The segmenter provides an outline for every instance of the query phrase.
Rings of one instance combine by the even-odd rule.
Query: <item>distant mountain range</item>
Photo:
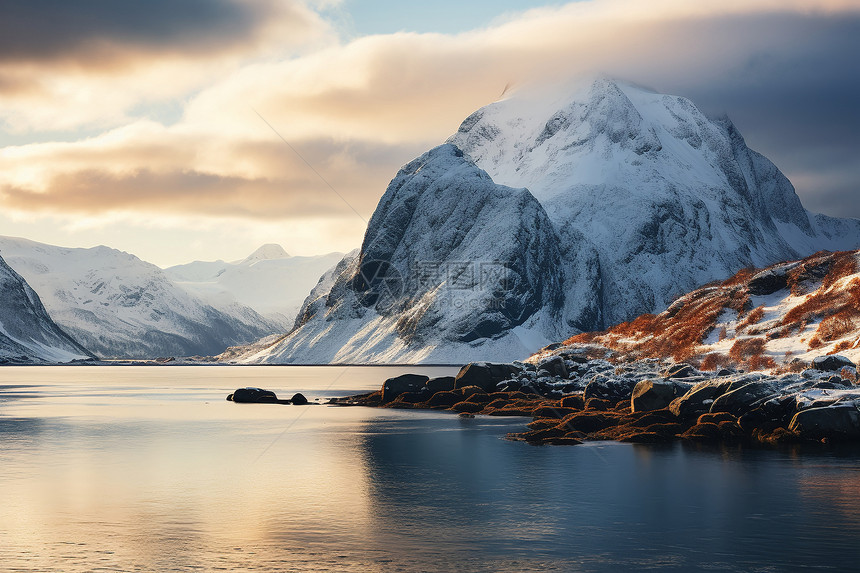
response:
[[[0,237],[0,253],[38,295],[51,318],[82,347],[102,358],[152,358],[170,356],[215,355],[232,345],[248,343],[289,328],[295,318],[282,313],[264,317],[250,306],[240,303],[224,288],[207,292],[203,281],[195,284],[202,295],[175,282],[170,273],[127,253],[101,246],[88,249],[58,247],[10,237]],[[315,258],[293,265],[289,276],[275,272],[265,275],[259,271],[284,250],[279,247],[267,245],[236,265],[223,264],[228,285],[244,284],[250,298],[266,289],[272,294],[261,307],[269,308],[276,303],[274,293],[283,292],[286,303],[281,307],[288,312],[296,284],[304,285],[306,292],[316,282],[326,259],[314,267]],[[4,300],[0,305],[0,318],[10,312]],[[247,272],[251,275],[243,282],[242,272]],[[191,269],[207,263],[192,263]]]
[[[394,362],[457,362],[522,358],[547,343],[582,331],[599,330],[646,312],[661,312],[678,296],[705,283],[730,276],[741,268],[800,258],[822,249],[845,250],[860,247],[860,221],[810,214],[802,206],[789,180],[766,158],[750,149],[728,118],[707,118],[690,100],[600,78],[565,92],[561,97],[522,93],[482,108],[467,118],[449,141],[406,164],[388,186],[368,226],[360,252],[343,258],[334,277],[305,300],[295,330],[244,349],[234,347],[223,359],[248,363]]]
[[[316,256],[291,256],[279,245],[268,244],[261,247],[243,260],[232,262],[217,261],[211,262],[198,261],[165,269],[166,275],[177,284],[216,308],[224,304],[238,303],[253,309],[268,320],[277,324],[281,333],[291,329],[302,303],[321,275],[338,263],[343,256],[342,252]]]

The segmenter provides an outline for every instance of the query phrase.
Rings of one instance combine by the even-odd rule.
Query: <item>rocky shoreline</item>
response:
[[[779,374],[724,369],[716,372],[701,371],[688,364],[651,359],[615,364],[603,358],[591,358],[586,348],[546,356],[534,362],[517,362],[508,364],[476,363],[466,364],[455,377],[430,378],[421,375],[407,374],[386,380],[377,392],[330,400],[331,405],[415,409],[450,410],[464,416],[486,415],[532,417],[528,431],[509,434],[508,438],[536,444],[578,445],[586,440],[613,440],[636,443],[660,443],[679,439],[708,442],[777,444],[784,443],[860,441],[860,391],[855,364],[842,356],[823,356],[806,365],[795,364],[794,372]]]

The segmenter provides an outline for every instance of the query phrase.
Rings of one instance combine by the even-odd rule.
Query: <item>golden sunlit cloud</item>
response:
[[[597,73],[616,76],[677,93],[739,77],[756,77],[758,62],[791,61],[805,50],[802,32],[811,17],[825,30],[845,16],[858,17],[860,9],[854,1],[801,1],[717,2],[598,0],[537,9],[501,20],[486,28],[455,35],[402,33],[364,37],[347,43],[337,42],[324,21],[303,3],[228,2],[221,7],[249,9],[248,23],[219,49],[188,49],[181,39],[162,47],[143,40],[131,42],[112,57],[94,57],[89,65],[49,52],[38,57],[0,58],[0,92],[5,100],[0,116],[11,131],[72,129],[90,125],[105,126],[102,135],[64,143],[35,143],[0,149],[0,206],[18,213],[116,217],[116,213],[160,214],[273,221],[313,217],[342,217],[351,211],[306,164],[306,160],[366,218],[399,166],[449,136],[472,111],[497,99],[506,87],[557,82]],[[183,97],[181,118],[170,124],[135,117],[136,106]],[[78,41],[79,54],[92,54],[118,40],[112,37],[99,44]],[[206,36],[193,46],[211,46]],[[302,157],[280,140],[282,135]]]

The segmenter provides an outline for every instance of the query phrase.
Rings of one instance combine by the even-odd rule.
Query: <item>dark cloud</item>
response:
[[[125,52],[221,51],[253,39],[256,33],[276,11],[277,3],[265,1],[213,0],[0,0],[0,61],[20,61],[75,60],[81,58],[108,60]],[[285,1],[280,7],[288,9],[291,3]]]
[[[712,74],[701,73],[669,78],[660,87],[689,97],[703,109],[714,114],[727,113],[744,135],[749,145],[776,163],[794,182],[799,195],[809,209],[836,216],[860,217],[860,173],[856,167],[860,156],[860,14],[825,15],[772,14],[765,16],[753,16],[699,24],[694,32],[700,40],[714,34],[723,34],[727,43],[741,38],[752,48],[736,65]]]

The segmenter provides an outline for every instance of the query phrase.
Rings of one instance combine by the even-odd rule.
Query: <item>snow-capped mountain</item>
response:
[[[789,181],[769,160],[749,149],[728,118],[709,119],[688,100],[601,78],[567,92],[562,98],[523,93],[490,105],[469,116],[447,143],[406,165],[390,184],[370,222],[360,254],[341,263],[341,274],[326,294],[306,300],[295,330],[262,349],[231,353],[231,359],[252,362],[408,361],[449,362],[521,358],[548,341],[664,309],[676,296],[748,266],[762,266],[803,256],[821,249],[852,249],[860,246],[860,222],[807,213]],[[503,269],[512,281],[481,284],[481,265]],[[391,276],[402,282],[391,296]],[[477,276],[470,286],[461,284],[462,277]],[[389,299],[381,309],[376,299]]]
[[[281,326],[265,319],[251,309],[234,302],[215,309],[173,283],[161,269],[130,254],[103,246],[86,249],[57,247],[17,238],[0,237],[0,254],[36,291],[53,320],[78,342],[102,358],[150,358],[167,356],[214,355],[231,345],[250,342],[278,331]]]
[[[333,253],[317,256],[290,256],[280,245],[268,244],[262,246],[243,260],[232,262],[217,261],[211,262],[198,261],[165,269],[166,275],[182,287],[216,308],[237,303],[251,308],[270,321],[279,325],[281,333],[291,329],[302,303],[321,275],[336,265],[343,257],[343,253]]]
[[[706,370],[742,366],[750,370],[804,368],[816,358],[837,354],[860,364],[860,251],[819,253],[798,261],[776,264],[759,271],[744,269],[728,280],[692,291],[673,302],[668,309],[657,315],[644,315],[601,332],[579,334],[547,354],[566,352],[575,347],[600,345],[627,359],[664,358],[692,363]]]
[[[852,249],[860,245],[860,220],[847,221],[806,213],[789,180],[765,157],[749,149],[729,118],[709,119],[689,100],[603,79],[575,88],[573,97],[555,99],[529,94],[488,105],[467,118],[449,142],[456,144],[500,184],[528,188],[546,209],[567,249],[593,260],[597,269],[585,281],[569,272],[567,300],[585,303],[584,311],[568,303],[567,325],[583,330],[596,330],[643,313],[665,308],[675,297],[709,281],[726,277],[746,266],[763,266],[779,261],[798,258],[821,249]]]
[[[0,256],[0,363],[67,362],[78,359],[94,358],[91,353],[82,347],[51,320],[38,296],[22,277],[8,266]]]

